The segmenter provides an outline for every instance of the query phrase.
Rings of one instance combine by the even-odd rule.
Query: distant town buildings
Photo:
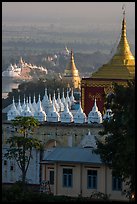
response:
[[[34,73],[36,72],[34,71],[39,71],[43,73],[43,74],[47,74],[48,73],[46,68],[45,68],[41,66],[32,65],[32,64],[25,62],[21,57],[20,60],[18,64],[13,64],[15,65],[10,64],[8,68],[6,68],[8,69],[2,72],[2,77],[6,77],[14,79],[29,80],[36,77]],[[33,74],[30,72],[33,71]]]

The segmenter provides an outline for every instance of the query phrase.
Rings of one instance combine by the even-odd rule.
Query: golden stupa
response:
[[[70,59],[69,63],[67,65],[64,73],[64,77],[67,79],[72,81],[74,88],[78,88],[78,89],[80,88],[80,84],[81,80],[79,75],[78,70],[76,67],[74,60],[73,52],[71,49]]]
[[[122,26],[120,40],[116,49],[116,51],[112,58],[111,58],[109,62],[100,67],[95,73],[93,73],[91,77],[87,78],[82,78],[81,83],[81,101],[82,107],[87,116],[94,104],[94,100],[97,99],[98,109],[102,112],[100,113],[104,113],[105,107],[105,96],[106,96],[114,92],[114,83],[117,83],[118,85],[127,86],[128,79],[129,80],[130,80],[134,79],[135,75],[135,59],[132,53],[131,53],[126,34],[126,26],[125,13],[125,9],[123,13]]]
[[[93,73],[91,77],[93,78],[97,78],[114,79],[124,79],[128,80],[129,79],[133,79],[135,76],[135,61],[134,57],[131,52],[130,49],[127,39],[126,32],[126,25],[125,14],[125,10],[123,13],[122,29],[121,33],[121,37],[115,53],[111,60],[106,64],[99,68],[97,72]]]

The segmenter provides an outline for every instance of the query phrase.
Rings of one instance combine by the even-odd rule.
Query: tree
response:
[[[99,154],[100,154],[102,161],[112,169],[116,176],[119,176],[123,178],[123,182],[128,180],[130,181],[126,183],[129,185],[129,191],[125,193],[127,193],[131,195],[131,193],[135,192],[135,82],[133,81],[129,81],[127,87],[123,87],[122,85],[115,84],[114,87],[114,93],[110,103],[110,97],[109,100],[109,105],[112,110],[113,114],[113,117],[108,121],[104,121],[103,126],[104,126],[104,130],[100,132],[100,135],[107,135],[106,140],[105,138],[105,143],[100,142],[102,141],[97,141],[97,150],[94,151]]]
[[[32,159],[32,149],[34,148],[40,150],[42,147],[41,142],[36,138],[34,138],[30,135],[33,134],[34,130],[39,124],[37,120],[35,118],[31,117],[26,117],[18,116],[13,120],[12,125],[17,128],[17,133],[19,133],[16,137],[16,135],[7,139],[7,143],[9,144],[9,149],[8,149],[6,154],[5,155],[6,158],[11,159],[15,159],[16,162],[22,173],[22,180],[23,188],[24,190],[26,179],[26,175],[30,162],[31,157]]]

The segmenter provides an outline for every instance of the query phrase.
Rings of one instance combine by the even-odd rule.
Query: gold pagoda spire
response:
[[[66,77],[70,79],[72,79],[73,83],[74,83],[74,87],[76,88],[79,87],[80,83],[80,79],[79,75],[78,70],[76,67],[74,60],[74,57],[72,49],[71,48],[70,59],[70,60],[66,67],[64,74],[64,77]]]
[[[120,56],[122,60],[128,60],[133,59],[134,61],[134,58],[130,50],[130,48],[127,40],[126,31],[126,26],[125,13],[125,9],[123,12],[122,30],[121,33],[121,38],[119,44],[117,48],[116,54],[113,56],[117,55],[115,56],[119,55],[119,58]]]
[[[95,78],[108,78],[113,79],[111,78],[122,79],[130,79],[134,78],[135,74],[135,60],[130,50],[130,47],[127,40],[126,31],[126,24],[125,13],[125,9],[126,8],[122,7],[123,11],[123,16],[121,33],[121,37],[115,53],[111,60],[106,64],[105,64],[100,68],[99,68],[97,72],[93,73],[92,77]]]
[[[78,71],[75,64],[74,59],[74,57],[72,49],[71,48],[70,59],[69,63],[68,63],[65,71],[65,75],[68,76],[77,76],[78,75]]]

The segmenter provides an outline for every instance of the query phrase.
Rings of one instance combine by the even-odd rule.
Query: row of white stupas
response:
[[[102,115],[97,106],[96,100],[95,98],[94,105],[89,113],[87,117],[85,113],[84,113],[80,102],[78,110],[73,110],[71,107],[75,105],[76,101],[73,94],[73,88],[69,97],[69,93],[67,89],[67,93],[65,98],[64,96],[64,90],[62,94],[62,98],[60,97],[60,93],[58,90],[58,96],[56,100],[55,94],[55,90],[52,100],[51,99],[51,94],[47,95],[47,88],[45,88],[45,94],[41,102],[40,95],[36,104],[35,96],[34,94],[33,101],[32,103],[30,95],[26,100],[24,96],[24,101],[21,105],[20,98],[19,96],[18,103],[15,104],[14,98],[13,96],[13,101],[11,107],[9,111],[7,111],[7,120],[12,120],[16,118],[14,117],[21,116],[32,116],[37,119],[38,119],[39,122],[45,122],[43,121],[51,122],[55,122],[70,123],[74,122],[75,123],[82,123],[80,124],[87,123],[96,123],[100,124],[107,115],[108,118],[111,114],[111,110],[108,110],[102,119]]]
[[[33,65],[24,61],[21,56],[19,63],[17,65],[16,62],[13,66],[13,64],[10,64],[8,68],[4,71],[2,72],[2,76],[5,77],[19,77],[21,74],[22,69],[27,67],[31,69],[37,69],[43,71],[47,74],[47,69],[42,67],[43,66],[39,66]]]

